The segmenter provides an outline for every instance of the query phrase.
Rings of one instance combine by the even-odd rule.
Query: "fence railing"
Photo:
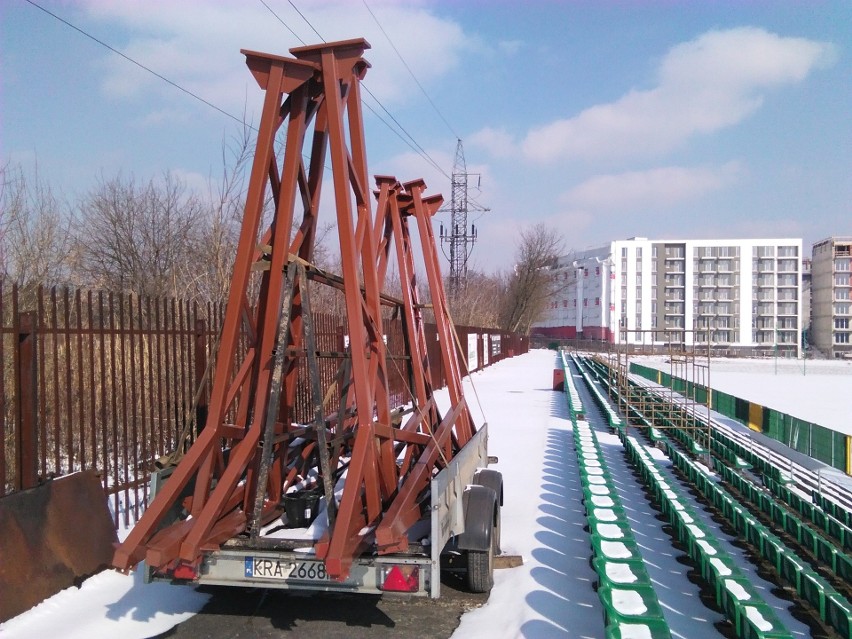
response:
[[[35,486],[49,478],[87,469],[98,471],[112,503],[117,525],[137,518],[147,502],[147,483],[155,461],[177,449],[187,432],[190,440],[205,422],[212,368],[223,311],[223,306],[91,291],[37,288],[26,290],[0,283],[0,481],[0,496]],[[464,374],[529,350],[527,337],[477,327],[459,326],[457,332]],[[345,318],[317,312],[313,317],[323,389],[331,387],[344,366],[347,334]],[[388,380],[393,402],[401,406],[410,400],[402,321],[386,319],[383,327],[388,347]],[[298,421],[310,422],[312,407],[305,360],[301,360],[294,408]],[[425,325],[433,387],[446,385],[434,325]]]
[[[45,479],[87,469],[98,471],[118,513],[120,493],[124,493],[124,503],[133,503],[128,494],[140,485],[152,461],[173,449],[186,421],[200,417],[190,412],[215,339],[222,308],[218,306],[109,293],[62,289],[4,287],[0,284],[0,427],[4,435],[0,443],[0,495],[34,486]],[[196,410],[204,412],[207,397],[202,393]]]

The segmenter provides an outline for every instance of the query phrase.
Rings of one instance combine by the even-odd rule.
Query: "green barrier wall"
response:
[[[824,427],[728,394],[711,388],[711,407],[723,415],[736,419],[745,425],[783,443],[793,449],[852,475],[852,438]],[[692,398],[698,403],[706,404],[708,388],[674,377],[669,374],[647,366],[631,363],[629,371]]]

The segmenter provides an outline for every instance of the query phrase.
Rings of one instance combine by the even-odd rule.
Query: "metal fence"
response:
[[[154,299],[122,294],[38,287],[29,291],[0,283],[0,465],[0,496],[35,486],[49,478],[87,469],[98,471],[111,501],[117,525],[137,518],[147,499],[147,483],[155,461],[177,449],[186,434],[191,442],[198,424],[204,425],[209,397],[209,376],[224,308],[220,305],[204,305],[172,299]],[[464,375],[528,350],[527,337],[462,325],[456,329]],[[317,312],[313,316],[323,389],[331,388],[346,360],[346,318]],[[388,373],[392,401],[399,406],[410,400],[401,320],[387,320],[383,321],[389,358]],[[446,385],[434,325],[425,325],[433,387]],[[295,398],[296,420],[310,422],[312,405],[303,358]]]
[[[178,435],[187,423],[197,417],[191,411],[196,390],[206,368],[222,309],[217,305],[204,306],[172,299],[155,299],[119,294],[63,289],[3,287],[0,282],[0,427],[4,435],[0,443],[0,495],[34,486],[48,478],[91,468],[101,474],[105,490],[112,496],[114,513],[123,510],[118,501],[139,507],[131,493],[145,481],[153,460],[174,449]],[[203,411],[206,403],[203,393],[197,410]]]

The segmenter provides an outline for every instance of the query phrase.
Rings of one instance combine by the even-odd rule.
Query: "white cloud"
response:
[[[110,0],[89,0],[86,4],[88,18],[94,22],[105,24],[126,37],[126,42],[115,48],[189,90],[239,116],[247,102],[251,111],[258,106],[260,94],[246,68],[240,48],[288,56],[289,49],[303,44],[261,4],[230,0],[211,2],[207,0],[155,0],[114,2]],[[460,55],[470,46],[468,37],[457,23],[435,16],[427,9],[404,3],[373,1],[371,8],[420,83],[427,88],[458,64]],[[365,37],[373,47],[364,54],[373,67],[366,73],[365,84],[386,106],[413,99],[419,92],[409,73],[370,14],[361,4],[343,0],[300,4],[300,10],[327,41]],[[109,97],[138,98],[154,91],[165,100],[183,99],[174,88],[112,53],[102,60],[104,71],[103,89]],[[287,3],[272,3],[275,13],[309,45],[321,40]]]
[[[504,129],[496,129],[489,127],[485,127],[467,137],[465,141],[471,146],[480,148],[491,154],[492,156],[501,158],[510,157],[517,152],[517,144],[513,136]]]
[[[595,176],[574,187],[559,198],[561,202],[571,207],[600,211],[632,211],[665,209],[684,202],[697,199],[708,193],[720,190],[736,182],[743,175],[743,169],[738,162],[730,162],[720,167],[663,167],[647,170]]]
[[[759,108],[769,88],[801,82],[815,68],[833,63],[836,52],[832,45],[800,38],[783,37],[755,28],[739,28],[725,31],[710,31],[692,41],[675,46],[666,55],[660,65],[657,86],[647,90],[633,90],[615,102],[590,107],[574,117],[563,119],[532,129],[523,142],[523,152],[531,159],[544,162],[560,158],[603,158],[657,155],[681,147],[693,135],[710,133],[740,122]]]

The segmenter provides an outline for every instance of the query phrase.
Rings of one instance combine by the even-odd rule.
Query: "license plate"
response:
[[[305,560],[295,561],[287,561],[258,557],[245,557],[245,577],[278,580],[295,580],[299,581],[322,582],[330,580],[322,561]]]

